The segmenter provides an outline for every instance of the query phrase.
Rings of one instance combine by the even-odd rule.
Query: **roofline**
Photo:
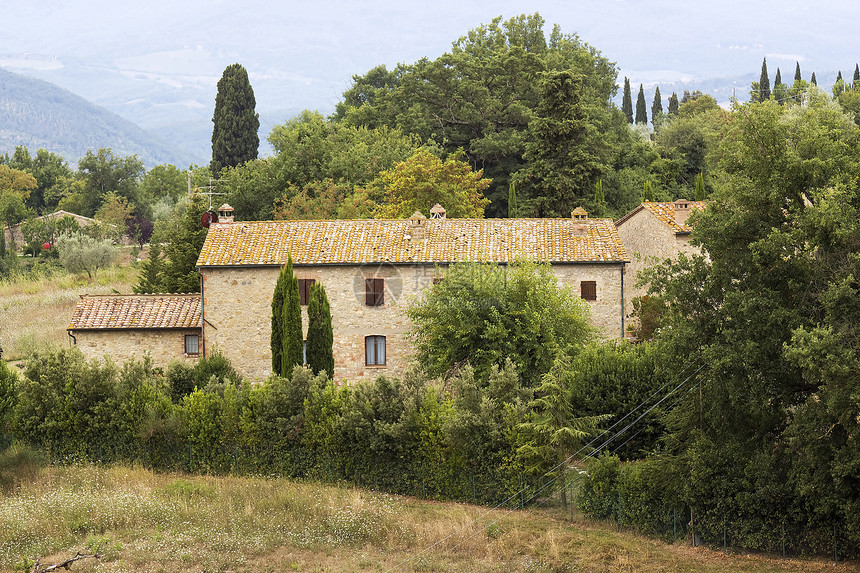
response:
[[[95,328],[85,327],[74,327],[70,326],[65,330],[74,332],[77,331],[111,331],[134,330],[202,330],[203,326],[167,327],[157,327],[149,326],[145,327],[133,326],[109,327],[99,327]]]
[[[644,205],[641,203],[629,212],[613,222],[616,227],[624,223],[637,213],[645,209]]]
[[[463,263],[490,263],[502,265],[515,264],[519,261],[470,261],[414,261],[400,262],[378,261],[339,263],[299,263],[293,262],[293,267],[309,267],[314,266],[337,267],[345,267],[375,265],[405,266],[410,265],[449,265]],[[207,269],[230,268],[280,268],[287,264],[271,263],[260,263],[256,264],[246,264],[200,265],[196,266],[197,270]],[[579,265],[592,264],[629,264],[631,260],[598,260],[596,261],[536,261],[541,263],[558,264],[575,264]]]

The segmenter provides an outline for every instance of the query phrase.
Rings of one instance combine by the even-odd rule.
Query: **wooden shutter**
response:
[[[597,294],[596,281],[581,281],[581,298],[592,301],[597,299]]]
[[[315,284],[315,279],[298,279],[298,283],[300,300],[300,305],[304,306],[308,304],[310,295],[311,286]]]
[[[366,296],[366,306],[384,306],[384,279],[380,278],[370,278],[365,280]]]

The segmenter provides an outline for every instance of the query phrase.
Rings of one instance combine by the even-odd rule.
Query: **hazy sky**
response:
[[[691,88],[716,77],[758,75],[763,57],[767,56],[772,79],[778,65],[787,80],[793,77],[795,62],[799,60],[805,79],[815,70],[820,85],[828,86],[839,69],[850,76],[860,55],[855,47],[860,13],[860,2],[763,1],[585,0],[564,2],[553,0],[475,2],[455,0],[416,3],[388,0],[363,1],[151,0],[130,5],[112,0],[33,0],[8,3],[3,8],[3,32],[0,36],[0,66],[51,81],[151,129],[184,118],[209,124],[217,80],[226,66],[237,61],[248,69],[264,123],[262,132],[305,107],[330,113],[355,74],[362,74],[377,64],[411,63],[424,56],[433,58],[450,49],[451,43],[471,29],[496,17],[539,12],[547,22],[546,34],[556,22],[565,33],[576,33],[619,65],[620,79],[629,75],[632,85],[688,80]]]

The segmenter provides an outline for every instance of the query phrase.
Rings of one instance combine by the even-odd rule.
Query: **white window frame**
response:
[[[386,337],[379,335],[371,335],[365,337],[365,362],[366,366],[384,366],[387,364],[386,345]]]

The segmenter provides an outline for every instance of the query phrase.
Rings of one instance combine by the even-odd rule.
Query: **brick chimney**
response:
[[[680,225],[684,225],[691,211],[691,201],[684,199],[678,199],[673,204],[673,213],[675,222]]]
[[[408,230],[408,238],[415,241],[425,240],[427,233],[427,219],[420,211],[416,211],[409,219]]]
[[[234,209],[230,205],[225,203],[218,210],[218,222],[223,223],[230,223],[234,222]]]
[[[587,211],[581,206],[579,206],[571,212],[571,218],[574,223],[573,228],[574,235],[587,235],[588,217]]]

